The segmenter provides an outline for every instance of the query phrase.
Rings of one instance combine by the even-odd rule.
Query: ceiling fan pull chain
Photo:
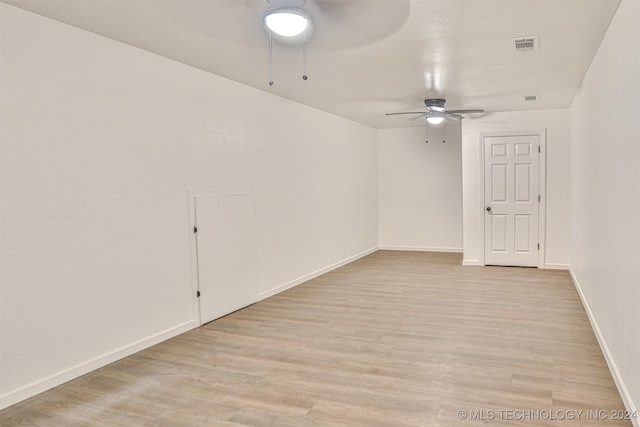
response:
[[[306,57],[306,28],[303,33],[303,74],[302,79],[306,81],[308,78],[307,74]]]
[[[447,120],[443,121],[441,125],[442,131],[442,142],[445,143],[445,125],[446,121]]]
[[[272,86],[274,84],[272,76],[272,32],[273,31],[269,30],[269,85]]]

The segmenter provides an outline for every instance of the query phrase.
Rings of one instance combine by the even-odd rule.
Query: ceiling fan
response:
[[[462,118],[466,114],[483,114],[485,110],[479,109],[470,109],[448,110],[445,107],[446,100],[438,98],[436,99],[429,99],[423,100],[427,111],[423,112],[401,112],[387,113],[384,115],[404,115],[408,114],[413,115],[420,115],[415,118],[424,117],[431,124],[436,125],[442,123],[447,118],[458,120]]]

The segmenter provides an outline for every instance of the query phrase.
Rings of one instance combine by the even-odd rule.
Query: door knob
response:
[[[490,213],[492,213],[492,209],[489,205],[487,208],[486,206],[486,211]]]

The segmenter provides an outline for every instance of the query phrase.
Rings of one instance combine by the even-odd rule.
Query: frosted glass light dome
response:
[[[267,28],[279,35],[285,37],[294,37],[303,33],[310,26],[310,19],[301,11],[293,9],[276,9],[276,10],[265,13],[263,20]]]
[[[426,119],[430,124],[436,125],[440,124],[444,121],[444,117],[439,115],[437,116],[431,116]]]

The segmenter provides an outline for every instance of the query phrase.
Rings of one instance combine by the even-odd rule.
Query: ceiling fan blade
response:
[[[480,109],[463,109],[459,110],[446,110],[447,113],[456,114],[481,114],[485,112],[484,110]]]
[[[315,26],[323,31],[316,31],[313,42],[315,46],[319,46],[324,50],[343,50],[356,47],[367,46],[387,38],[402,28],[408,20],[411,8],[410,0],[379,1],[363,0],[308,0],[304,8],[313,16]],[[358,21],[368,24],[355,26],[352,24]]]
[[[385,113],[385,115],[399,115],[410,114],[414,114],[427,115],[427,113],[423,112],[397,112],[395,113]]]
[[[459,120],[463,118],[460,114],[452,113],[448,111],[446,113],[448,119]]]

